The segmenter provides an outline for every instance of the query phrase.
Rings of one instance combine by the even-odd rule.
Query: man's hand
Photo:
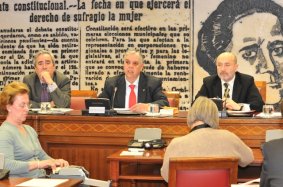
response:
[[[50,103],[52,108],[54,108],[56,106],[54,102],[55,101],[51,101]]]
[[[231,99],[229,98],[227,98],[226,101],[226,109],[233,110],[240,110],[242,108],[241,105],[240,105]],[[224,101],[223,103],[225,103]]]
[[[41,76],[41,80],[46,83],[48,84],[48,85],[53,83],[53,80],[51,76],[48,71],[43,71],[40,76]]]
[[[148,112],[149,106],[149,104],[143,103],[138,103],[134,105],[129,109],[133,112],[141,113],[145,113]]]

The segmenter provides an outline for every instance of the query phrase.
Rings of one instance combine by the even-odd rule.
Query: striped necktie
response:
[[[228,83],[224,83],[225,90],[224,93],[224,98],[230,98],[230,93],[229,95],[230,89],[227,87],[229,87]]]

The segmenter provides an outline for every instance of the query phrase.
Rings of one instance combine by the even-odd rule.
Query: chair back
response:
[[[270,130],[266,130],[266,134],[265,141],[267,142],[275,139],[279,139],[283,138],[283,130],[281,129],[268,129]]]
[[[93,90],[72,90],[71,93],[71,103],[70,108],[74,109],[75,110],[82,110],[86,108],[85,103],[85,99],[92,98],[97,98],[97,92]]]
[[[93,98],[97,98],[97,92],[93,90],[71,90],[71,97],[86,97]]]
[[[180,97],[180,92],[176,91],[165,91],[164,93],[167,97],[169,104],[170,107],[174,107],[179,108],[179,100],[181,96]]]
[[[238,166],[238,158],[232,157],[177,157],[175,158],[170,158],[169,165],[169,176],[168,187],[228,187],[232,184],[237,184]]]
[[[259,91],[262,98],[265,103],[266,101],[266,81],[255,81],[255,84]]]

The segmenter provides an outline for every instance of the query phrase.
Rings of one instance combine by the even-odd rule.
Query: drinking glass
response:
[[[49,113],[51,110],[51,103],[49,102],[41,102],[40,111],[42,113]]]
[[[159,112],[159,105],[157,104],[151,104],[150,102],[149,107],[149,113],[156,114],[160,113]]]
[[[274,111],[274,109],[273,105],[263,105],[263,113],[266,118],[270,118],[272,115]]]

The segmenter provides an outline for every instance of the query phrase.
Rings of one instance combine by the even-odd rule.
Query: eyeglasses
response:
[[[17,106],[23,109],[25,108],[30,109],[32,105],[32,104],[27,103],[29,104],[24,103],[17,105]]]

